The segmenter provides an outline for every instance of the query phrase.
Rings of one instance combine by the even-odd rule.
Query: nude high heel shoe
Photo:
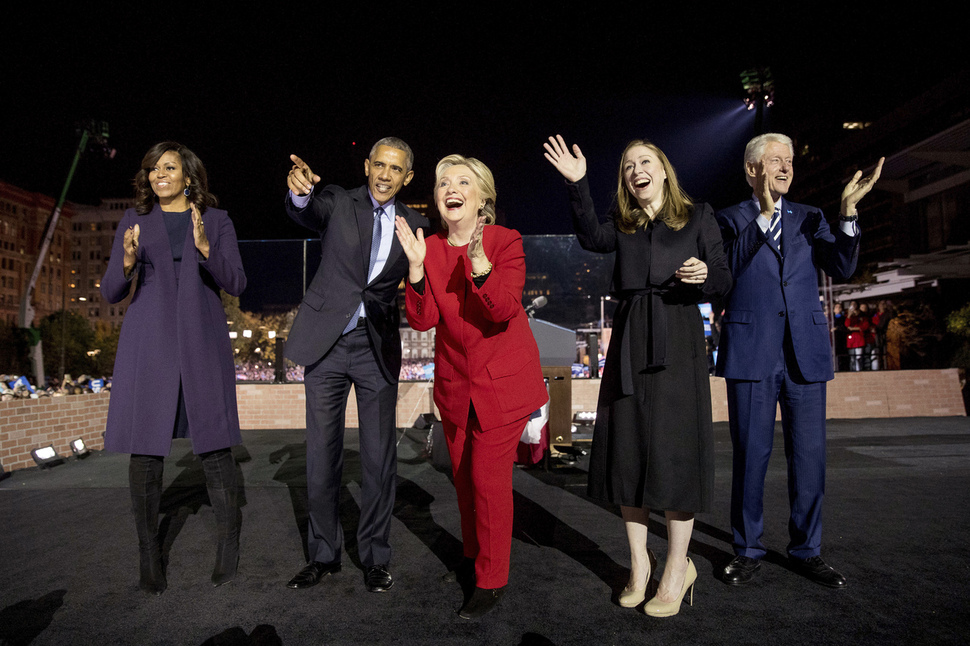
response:
[[[648,616],[659,617],[666,617],[678,614],[683,600],[689,589],[690,594],[688,602],[692,607],[693,589],[697,576],[696,568],[688,556],[688,566],[681,592],[677,599],[671,602],[661,602],[655,596],[645,604],[644,611]]]
[[[652,577],[656,567],[657,560],[655,555],[652,551],[648,549],[648,561],[650,569],[647,578],[645,588],[638,590],[629,590],[625,587],[619,595],[618,602],[621,607],[628,608],[633,608],[639,605],[645,600],[647,591],[649,590]]]

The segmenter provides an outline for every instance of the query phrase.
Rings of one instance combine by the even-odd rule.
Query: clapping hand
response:
[[[478,216],[476,226],[470,237],[466,252],[471,266],[471,270],[473,274],[482,275],[487,274],[491,269],[491,264],[485,254],[483,242],[484,230],[486,223],[486,216]]]
[[[543,156],[570,182],[577,182],[586,174],[587,168],[586,160],[577,144],[573,144],[571,154],[562,136],[558,135],[549,138],[549,143],[543,144],[546,151]]]
[[[193,227],[193,234],[195,246],[205,259],[208,259],[210,249],[208,240],[206,234],[202,217],[194,203],[190,203],[191,214]]]
[[[872,188],[879,179],[885,158],[882,156],[871,174],[862,179],[862,170],[857,171],[842,192],[841,203],[841,211],[842,215],[849,217],[857,215],[856,205]]]
[[[762,216],[770,222],[773,215],[775,202],[771,194],[767,165],[764,157],[757,163],[754,192],[759,202]]]
[[[297,195],[302,196],[310,193],[314,185],[322,180],[318,175],[313,174],[310,168],[302,159],[295,155],[290,155],[290,158],[294,165],[289,172],[287,178],[287,183],[288,189]]]
[[[132,270],[136,264],[140,233],[140,226],[136,223],[133,227],[129,227],[124,233],[123,247],[124,251],[123,265],[124,271],[126,277],[130,276]]]
[[[426,255],[427,248],[423,230],[419,228],[416,235],[412,231],[405,218],[396,215],[395,223],[396,233],[404,251],[409,263],[409,282],[418,283],[424,276],[424,269],[423,265]]]

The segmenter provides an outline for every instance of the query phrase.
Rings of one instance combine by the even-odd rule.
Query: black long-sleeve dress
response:
[[[612,220],[601,224],[597,218],[585,177],[575,184],[568,183],[575,231],[582,247],[593,252],[617,252],[610,294],[620,299],[600,388],[589,475],[588,495],[627,506],[689,512],[709,510],[713,497],[713,438],[709,377],[702,317],[696,304],[724,296],[733,285],[717,224],[709,204],[695,204],[689,222],[677,232],[658,221],[629,235],[618,230]],[[692,255],[708,265],[708,277],[702,285],[686,285],[673,276],[677,269]]]

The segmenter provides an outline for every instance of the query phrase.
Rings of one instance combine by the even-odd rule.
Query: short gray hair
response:
[[[747,164],[757,164],[760,160],[768,143],[774,142],[786,145],[794,157],[794,148],[792,139],[784,134],[776,133],[765,133],[752,138],[747,144],[745,149],[743,167],[745,176],[749,183],[753,185],[750,178],[747,174]]]
[[[368,157],[371,161],[375,158],[377,151],[380,146],[385,146],[401,150],[406,153],[407,167],[407,171],[413,170],[413,163],[414,157],[411,148],[401,139],[394,137],[385,137],[376,142],[371,149]]]

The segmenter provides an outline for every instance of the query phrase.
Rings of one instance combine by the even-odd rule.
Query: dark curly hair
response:
[[[181,158],[183,176],[188,180],[189,195],[188,200],[196,205],[200,213],[204,213],[208,207],[216,207],[218,203],[216,196],[209,192],[206,170],[200,159],[191,150],[176,142],[169,141],[159,143],[150,148],[143,158],[141,166],[133,181],[135,192],[136,211],[141,215],[148,214],[154,207],[157,197],[151,187],[148,176],[162,155],[169,151],[174,152]]]

